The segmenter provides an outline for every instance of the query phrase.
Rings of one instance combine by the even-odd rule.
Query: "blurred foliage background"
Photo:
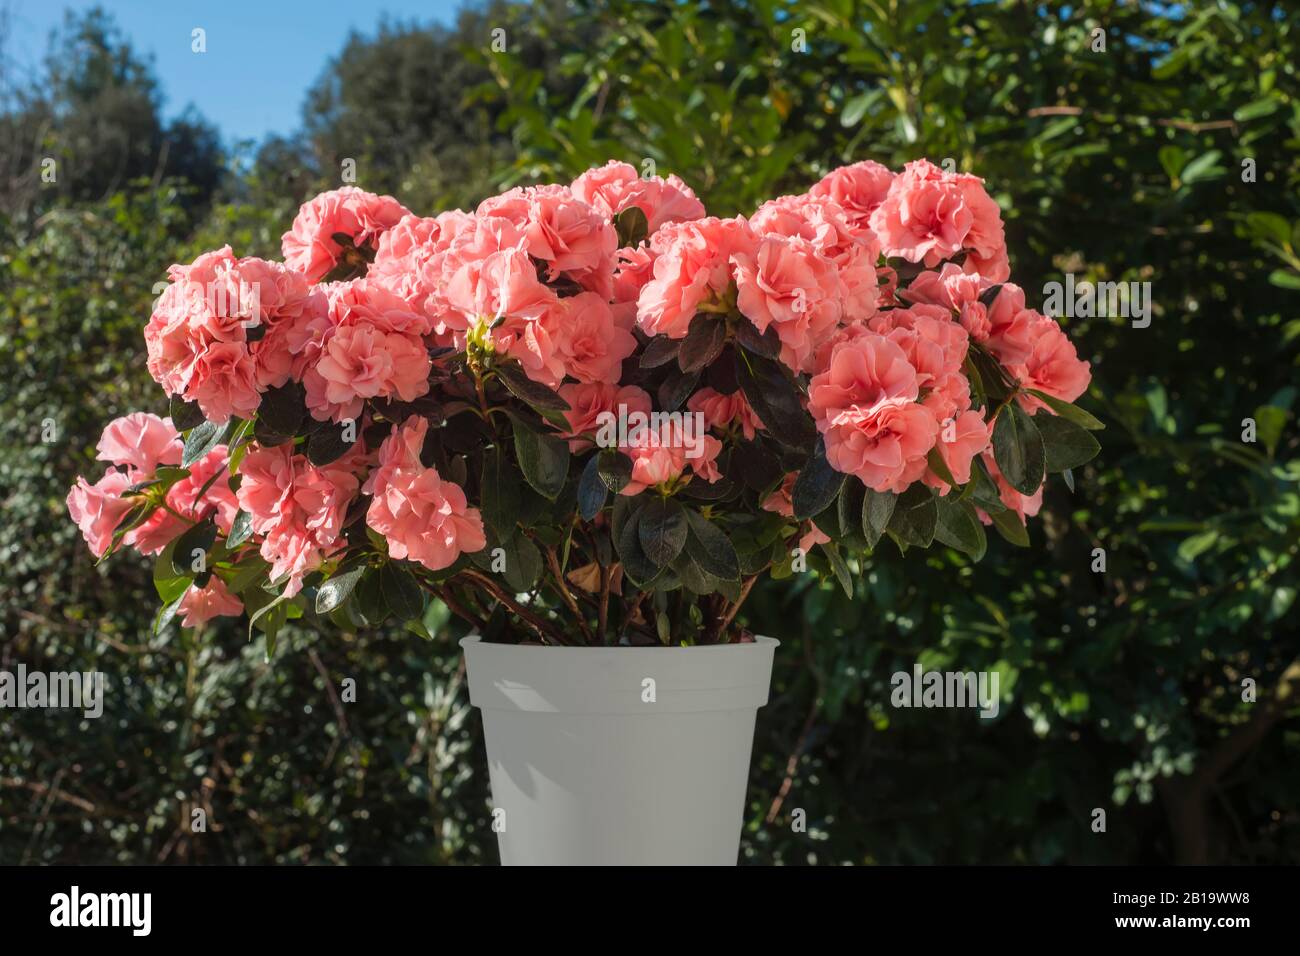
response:
[[[1295,418],[1300,347],[1300,24],[1290,3],[1057,3],[854,0],[655,3],[634,0],[496,3],[468,9],[453,28],[387,24],[328,58],[303,107],[302,127],[249,149],[226,146],[197,113],[166,123],[159,114],[159,80],[104,13],[69,19],[42,76],[19,76],[0,64],[0,669],[103,670],[110,690],[102,720],[67,712],[0,710],[0,862],[496,862],[478,717],[468,706],[452,624],[433,611],[434,643],[404,633],[292,634],[270,660],[239,624],[148,638],[155,603],[146,562],[124,558],[95,568],[62,504],[74,476],[92,469],[93,443],[111,416],[165,406],[144,368],[141,329],[166,266],[228,241],[239,254],[273,256],[300,200],[338,184],[342,160],[356,159],[359,183],[429,215],[522,182],[561,181],[612,157],[687,180],[716,214],[746,212],[774,194],[801,191],[832,167],[868,157],[895,166],[922,155],[983,176],[1005,211],[1014,278],[1038,305],[1043,284],[1064,278],[1151,282],[1154,316],[1146,329],[1119,318],[1063,319],[1095,373],[1086,405],[1106,421],[1102,455],[1078,474],[1075,491],[1053,484],[1026,551],[995,540],[978,567],[951,551],[900,557],[888,547],[859,563],[855,598],[808,576],[758,587],[746,613],[751,628],[781,638],[771,703],[760,711],[742,860],[758,863],[1267,863],[1300,861],[1300,636],[1296,606],[1300,463]],[[927,668],[998,670],[1004,700],[999,718],[890,707],[890,676],[919,662]],[[345,677],[357,680],[357,703],[341,704],[336,689]],[[45,157],[60,159],[58,183],[41,181]],[[207,832],[191,832],[193,809],[206,811]],[[506,51],[492,52],[492,29],[505,29]]]

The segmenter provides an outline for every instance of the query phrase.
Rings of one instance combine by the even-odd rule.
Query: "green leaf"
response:
[[[1288,413],[1285,409],[1272,405],[1260,405],[1254,411],[1253,416],[1256,422],[1256,437],[1264,443],[1270,457],[1274,456],[1288,417]]]
[[[568,411],[571,407],[557,392],[545,385],[534,381],[528,377],[521,366],[515,362],[505,362],[493,367],[504,385],[513,395],[536,409],[552,411]]]
[[[671,567],[680,580],[684,588],[696,594],[711,594],[718,590],[721,582],[704,570],[694,558],[690,551],[689,542],[688,547],[675,559]]]
[[[660,572],[660,568],[646,556],[640,542],[639,526],[643,505],[639,496],[635,503],[625,507],[623,520],[614,527],[615,536],[614,540],[626,577],[635,586],[644,588],[652,582]]]
[[[1221,155],[1220,150],[1210,150],[1189,162],[1184,168],[1180,177],[1184,183],[1189,184],[1221,176],[1226,170],[1220,166],[1216,165]]]
[[[793,512],[795,520],[805,520],[821,513],[832,504],[843,486],[846,476],[833,468],[827,460],[824,442],[819,436],[813,453],[796,479],[792,491]]]
[[[501,544],[505,551],[505,567],[503,576],[509,588],[516,593],[522,593],[532,590],[543,573],[543,560],[540,551],[533,541],[521,532],[517,530],[513,537]]]
[[[844,539],[843,543],[846,549],[860,550],[865,546],[861,534],[861,518],[864,505],[865,487],[859,479],[846,477],[846,481],[835,503],[835,508],[840,537]]]
[[[170,397],[169,412],[173,427],[180,432],[189,431],[205,421],[204,415],[197,403],[186,401],[179,395],[174,395]]]
[[[318,587],[315,603],[316,613],[325,615],[344,605],[368,569],[366,564],[360,563],[345,569],[341,569]]]
[[[841,117],[841,125],[846,128],[857,125],[875,100],[879,99],[880,91],[879,89],[866,92],[854,97],[846,102]]]
[[[737,377],[744,395],[773,438],[788,447],[800,450],[811,450],[817,431],[802,404],[800,391],[787,370],[775,361],[741,350],[736,352]]]
[[[1030,542],[1026,528],[1020,517],[1015,511],[1008,509],[998,512],[989,514],[995,528],[1003,538],[1012,544],[1021,547],[1028,547]]]
[[[661,567],[670,564],[684,548],[688,534],[688,527],[685,509],[673,499],[653,498],[640,510],[638,535],[642,551],[655,564]]]
[[[155,618],[152,630],[152,634],[156,636],[174,619],[179,610],[179,606],[186,592],[189,588],[189,583],[187,582],[181,593],[161,606]]]
[[[190,430],[185,440],[181,463],[183,467],[188,467],[203,458],[219,444],[222,436],[223,426],[205,421]]]
[[[1091,431],[1104,430],[1105,425],[1089,413],[1077,406],[1035,389],[1026,389],[1029,393],[1045,404],[1059,415]]]
[[[389,617],[390,611],[381,589],[380,568],[368,567],[354,587],[354,599],[350,606],[370,627],[377,627]]]
[[[156,592],[161,600],[166,603],[178,600],[188,589],[194,577],[187,564],[181,572],[174,567],[173,559],[177,542],[175,540],[168,544],[155,560],[153,572],[153,580]]]
[[[777,359],[781,350],[781,343],[774,327],[769,326],[764,333],[759,333],[757,327],[748,319],[744,317],[735,324],[735,342],[746,350],[762,358]]]
[[[175,540],[172,558],[173,570],[179,574],[193,574],[194,551],[200,551],[206,554],[215,541],[217,534],[217,527],[211,518],[191,526]]]
[[[251,514],[241,509],[233,519],[230,531],[226,537],[226,544],[227,548],[233,549],[239,546],[249,539],[253,533],[251,524],[252,518]]]
[[[1271,95],[1259,98],[1235,110],[1233,116],[1239,122],[1248,122],[1272,114],[1282,105],[1280,99]]]
[[[270,389],[263,394],[257,413],[258,425],[263,426],[271,433],[291,437],[297,434],[307,417],[304,386],[297,382],[291,381],[277,388]]]
[[[934,538],[951,547],[970,555],[975,561],[979,561],[985,553],[987,541],[983,528],[975,513],[974,506],[968,502],[957,501],[947,498],[936,498],[937,513]]]
[[[695,390],[699,382],[700,375],[699,371],[691,372],[683,372],[677,367],[672,367],[656,391],[661,410],[672,412],[680,408]]]
[[[1045,458],[1042,440],[1031,417],[1013,400],[998,416],[993,432],[992,441],[995,460],[1003,476],[1011,486],[1021,493],[1027,495],[1033,495],[1043,483]]]
[[[1210,529],[1184,539],[1177,548],[1178,557],[1184,561],[1190,563],[1217,543],[1220,532],[1216,529]]]
[[[1169,144],[1161,147],[1158,152],[1157,156],[1163,168],[1171,181],[1177,181],[1186,161],[1186,154],[1180,147]]]
[[[915,484],[898,497],[888,528],[902,543],[927,548],[934,539],[937,522],[937,511],[936,498],[926,486]]]
[[[1041,412],[1033,419],[1043,442],[1045,459],[1045,470],[1049,473],[1058,473],[1080,466],[1093,459],[1100,452],[1100,445],[1090,432],[1064,417]]]
[[[589,522],[603,509],[609,493],[609,489],[601,478],[599,467],[599,455],[593,455],[588,461],[582,472],[578,486],[578,506],[581,517]]]
[[[338,460],[352,449],[353,443],[345,441],[344,432],[347,422],[334,423],[327,421],[311,432],[306,444],[306,456],[311,463],[318,466],[323,466]],[[352,428],[356,427],[354,422]]]
[[[631,247],[636,247],[647,238],[649,230],[647,217],[643,210],[636,206],[629,206],[617,215],[614,220],[620,248]]]
[[[639,367],[643,369],[652,369],[666,364],[677,359],[682,343],[682,339],[673,339],[661,335],[650,339],[643,352],[639,362]]]
[[[512,534],[518,520],[520,508],[520,491],[517,477],[503,448],[499,445],[495,445],[485,451],[480,483],[480,505],[482,516],[487,525],[497,533],[498,537],[507,537]]]
[[[288,609],[285,602],[289,599],[285,594],[280,594],[251,614],[249,622],[249,638],[252,639],[255,627],[266,635],[266,655],[268,659],[274,654],[276,638],[280,629],[288,619]]]
[[[1263,211],[1257,211],[1248,214],[1246,218],[1247,227],[1255,238],[1271,242],[1282,249],[1291,245],[1292,229],[1286,218],[1276,213]]]
[[[931,471],[951,487],[955,487],[959,484],[952,475],[937,446],[927,454],[927,463]]]
[[[687,334],[681,343],[677,358],[679,367],[685,373],[698,372],[717,359],[721,353],[726,342],[726,324],[720,317],[707,313],[698,313],[691,321]]]
[[[610,491],[617,494],[623,490],[630,482],[633,468],[633,462],[627,455],[615,448],[608,448],[600,451],[597,456],[599,474],[602,481]]]
[[[832,542],[825,542],[818,545],[826,556],[833,574],[840,584],[846,596],[852,599],[853,595],[852,577],[848,567],[841,554],[837,545]]]
[[[727,581],[740,580],[740,567],[736,548],[726,534],[712,521],[693,509],[686,509],[689,532],[685,548],[703,571],[716,578]]]
[[[1286,289],[1300,291],[1300,274],[1294,273],[1281,269],[1277,269],[1270,272],[1269,277],[1269,282],[1275,286]]]
[[[864,535],[870,548],[874,549],[889,525],[897,503],[898,496],[893,492],[881,492],[865,487],[861,519]]]
[[[516,457],[526,480],[538,493],[553,501],[557,498],[567,480],[570,454],[567,442],[561,439],[539,433],[517,416],[511,416],[513,424],[514,442]]]
[[[380,569],[379,577],[381,593],[388,607],[397,621],[403,622],[422,618],[425,607],[425,593],[415,577],[409,570],[394,562],[389,562]]]
[[[968,498],[985,511],[991,514],[1006,510],[1006,505],[1002,502],[998,486],[989,473],[982,458],[978,456],[972,460],[972,479],[963,492],[963,498]]]

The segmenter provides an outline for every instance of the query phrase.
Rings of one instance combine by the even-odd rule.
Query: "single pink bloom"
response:
[[[809,410],[825,440],[827,459],[836,470],[857,476],[876,491],[902,491],[925,471],[925,458],[937,438],[938,424],[932,411],[915,401],[919,393],[918,374],[899,345],[879,334],[867,333],[840,343],[833,350],[827,368],[812,379],[809,391]]]
[[[747,440],[752,440],[758,431],[765,427],[745,397],[742,391],[738,390],[730,395],[725,395],[711,388],[706,387],[700,389],[691,396],[687,404],[688,411],[702,414],[708,427],[724,430],[734,422],[738,423],[743,437]]]
[[[834,332],[841,318],[843,306],[843,288],[834,262],[820,255],[808,239],[767,236],[759,240],[755,253],[739,252],[732,258],[737,289],[737,307],[761,333],[773,326],[782,344],[781,360],[794,371],[809,371],[815,349]]]
[[[191,586],[182,597],[178,609],[182,626],[189,628],[197,627],[216,617],[223,616],[240,616],[244,610],[242,602],[230,591],[222,580],[214,575],[203,589]]]
[[[135,412],[110,422],[105,428],[97,445],[97,459],[130,469],[134,482],[149,480],[160,465],[178,466],[180,462],[184,445],[170,419],[143,412]]]
[[[374,248],[382,235],[410,212],[392,197],[373,194],[350,185],[317,195],[301,207],[290,229],[282,238],[282,250],[286,265],[304,275],[311,282],[318,282],[337,265],[342,256],[343,248],[332,236],[341,233],[348,236],[356,247]]]
[[[632,165],[611,159],[605,166],[593,168],[579,176],[570,187],[576,197],[594,208],[607,219],[612,219],[626,209],[636,205],[647,216],[648,230],[651,234],[667,223],[695,220],[705,217],[705,209],[693,191],[674,174],[665,179],[656,176],[642,177]]]
[[[843,209],[852,225],[859,229],[869,228],[870,216],[885,199],[895,176],[889,169],[875,162],[869,160],[838,168],[825,176],[809,190],[809,195],[815,198],[824,198],[833,201]]]
[[[79,476],[65,499],[70,516],[81,532],[92,553],[101,558],[111,545],[114,532],[135,503],[136,499],[121,497],[123,491],[132,485],[131,479],[123,472],[110,470],[93,485]]]
[[[436,470],[421,463],[420,457],[428,427],[428,420],[413,416],[393,431],[380,447],[377,467],[366,481],[363,492],[373,495],[367,514],[367,524],[386,538],[391,557],[415,561],[434,571],[452,565],[462,553],[474,553],[486,547],[484,526],[478,509],[469,507],[463,489],[455,483],[440,478]]]
[[[619,382],[623,361],[635,351],[637,343],[632,332],[617,325],[612,308],[595,293],[586,292],[558,300],[548,319],[547,324],[554,340],[556,353],[563,363],[567,375],[581,382]]]

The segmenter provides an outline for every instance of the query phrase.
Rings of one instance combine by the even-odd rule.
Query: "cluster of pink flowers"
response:
[[[116,531],[143,500],[138,494],[126,495],[128,489],[141,489],[157,479],[159,468],[179,466],[184,446],[170,419],[139,411],[110,422],[97,444],[97,458],[110,466],[95,484],[79,477],[67,497],[67,507],[91,551],[100,558],[110,550]],[[227,449],[219,444],[191,466],[188,474],[168,486],[161,506],[120,536],[123,544],[147,555],[158,554],[195,522],[211,517],[220,531],[228,534],[238,509],[234,493],[220,475],[227,470]],[[177,610],[186,626],[194,626],[216,615],[239,614],[244,608],[215,576],[206,587],[190,589]]]
[[[302,274],[284,265],[252,257],[236,258],[229,246],[201,256],[188,266],[174,265],[169,270],[170,284],[160,297],[145,330],[149,372],[168,394],[197,404],[209,421],[224,422],[232,416],[247,418],[258,409],[263,392],[288,382],[307,339],[307,329],[325,313],[326,297]]]
[[[1037,513],[1042,496],[1017,493],[1003,478],[990,451],[991,422],[971,391],[971,349],[990,355],[1018,387],[1014,398],[1027,413],[1050,411],[1029,389],[1069,402],[1087,390],[1090,371],[1056,321],[1026,306],[1025,292],[1011,282],[1001,213],[980,179],[917,160],[897,174],[869,160],[835,170],[802,194],[771,199],[747,216],[715,218],[680,179],[641,175],[616,160],[563,184],[515,188],[484,201],[473,211],[418,217],[394,199],[346,186],[305,203],[282,241],[283,263],[235,256],[229,246],[174,267],[145,330],[149,372],[172,399],[192,404],[212,423],[254,418],[269,391],[300,386],[306,423],[347,423],[358,437],[347,454],[313,465],[302,433],[264,448],[242,432],[237,475],[229,473],[235,447],[216,446],[151,498],[147,487],[162,467],[179,467],[183,442],[169,420],[138,412],[110,424],[98,447],[110,468],[94,485],[80,478],[68,497],[69,511],[97,556],[108,551],[127,516],[148,499],[155,509],[118,538],[144,554],[157,554],[194,523],[212,519],[227,536],[241,511],[250,530],[240,555],[256,553],[288,595],[350,547],[349,525],[359,520],[386,542],[388,556],[438,571],[487,545],[483,519],[462,488],[429,464],[430,421],[419,414],[392,416],[383,409],[428,399],[480,406],[483,372],[508,363],[568,405],[546,425],[579,456],[595,449],[602,420],[610,414],[651,416],[657,401],[639,371],[638,355],[651,340],[686,341],[699,318],[724,324],[728,349],[741,350],[739,330],[768,345],[797,384],[831,466],[878,492],[902,492],[919,482],[945,495],[982,458],[1007,507],[1023,518]],[[720,481],[725,449],[740,443],[783,438],[726,376],[696,380],[677,404],[703,421],[707,433],[695,436],[667,419],[616,443],[632,464],[623,496]],[[186,596],[180,610],[189,624],[238,611],[239,599],[214,575]],[[795,471],[753,504],[789,518]],[[829,539],[809,524],[799,539],[809,546]],[[646,231],[630,239],[625,223],[639,221]]]

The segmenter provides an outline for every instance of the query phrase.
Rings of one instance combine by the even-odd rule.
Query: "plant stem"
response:
[[[556,630],[534,613],[520,604],[497,583],[479,571],[472,569],[467,569],[459,573],[477,584],[531,627],[545,640],[549,639],[558,644],[569,644],[562,632]]]
[[[563,572],[554,549],[548,546],[544,549],[548,566],[555,581],[556,588],[576,621],[584,636],[587,646],[596,643],[586,621],[585,617],[565,582]]]
[[[730,626],[741,606],[747,598],[753,586],[757,579],[758,575],[752,575],[743,582],[739,596],[723,616],[717,631],[717,638],[723,637]]]

